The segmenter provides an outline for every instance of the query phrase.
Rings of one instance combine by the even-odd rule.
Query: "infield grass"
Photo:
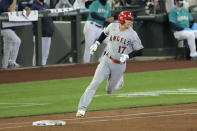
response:
[[[193,103],[197,102],[197,68],[193,68],[189,69],[173,70],[158,71],[135,73],[129,73],[124,75],[125,82],[124,87],[120,90],[116,92],[111,95],[107,95],[105,91],[106,80],[101,84],[97,91],[93,100],[89,106],[88,110],[95,110],[112,109],[127,108],[143,106],[165,105],[172,104]],[[44,81],[32,82],[17,83],[9,84],[0,84],[0,118],[35,115],[46,114],[62,113],[69,112],[76,112],[79,100],[84,91],[93,78],[91,77],[81,77],[83,78],[64,79]]]

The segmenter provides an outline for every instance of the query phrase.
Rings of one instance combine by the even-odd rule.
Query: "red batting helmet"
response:
[[[130,13],[132,12],[127,11],[124,11],[120,12],[120,13],[118,17],[118,21],[120,24],[124,24],[125,22],[125,20],[132,20],[133,18],[132,14]]]

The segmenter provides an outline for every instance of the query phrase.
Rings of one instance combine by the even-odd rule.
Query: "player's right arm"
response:
[[[112,26],[112,22],[109,26],[108,24],[108,27],[104,29],[104,30],[99,37],[95,42],[90,48],[90,53],[92,56],[97,49],[101,42],[102,44],[103,41],[108,35]]]
[[[91,14],[92,18],[103,21],[105,21],[110,23],[114,21],[114,17],[110,17],[106,18],[105,17],[98,15],[100,14],[96,12],[92,12]]]
[[[14,11],[16,7],[16,2],[18,1],[14,0],[13,1],[11,0],[0,0],[0,13],[5,12],[7,12]]]
[[[90,48],[90,54],[93,55],[94,53],[94,51],[95,53],[97,49],[100,44],[101,42],[102,44],[102,42],[107,36],[103,31],[97,41],[95,41],[95,42]]]
[[[113,24],[112,23],[108,25],[107,28],[105,28],[103,32],[101,34],[97,40],[99,43],[102,43],[105,38],[107,37]]]
[[[11,12],[15,11],[17,0],[13,0],[13,1],[9,8],[8,9],[9,12]]]
[[[100,43],[104,42],[103,41],[107,36],[103,31],[97,41]]]

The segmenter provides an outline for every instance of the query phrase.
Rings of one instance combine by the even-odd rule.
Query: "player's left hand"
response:
[[[97,49],[100,44],[99,40],[98,42],[97,40],[90,48],[90,53],[92,56]]]
[[[123,63],[128,59],[129,59],[129,56],[126,54],[121,54],[120,58],[120,62]]]

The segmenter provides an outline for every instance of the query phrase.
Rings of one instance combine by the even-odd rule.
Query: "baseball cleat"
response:
[[[78,110],[77,114],[76,112],[76,117],[84,117],[85,115],[85,111],[81,110]]]
[[[8,64],[8,68],[18,68],[22,66],[15,62],[9,62]]]

